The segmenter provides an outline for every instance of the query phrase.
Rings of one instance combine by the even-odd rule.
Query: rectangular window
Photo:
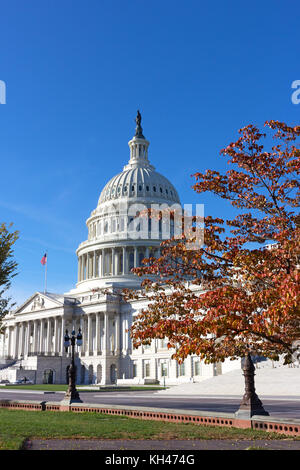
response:
[[[161,375],[162,377],[166,377],[167,375],[167,364],[166,362],[162,362],[161,365]]]
[[[181,364],[179,364],[179,374],[180,376],[184,376],[185,374],[185,366],[184,362]]]
[[[194,364],[194,375],[199,376],[201,375],[201,368],[200,361],[196,361]]]
[[[146,362],[145,363],[145,377],[150,377],[150,362],[148,361]]]
[[[168,342],[168,338],[163,338],[165,339],[160,340],[160,348],[162,349],[166,349],[167,347]]]
[[[133,378],[137,377],[137,364],[135,361],[133,364]]]

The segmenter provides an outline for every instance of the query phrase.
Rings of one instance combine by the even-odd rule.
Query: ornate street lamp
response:
[[[255,372],[255,367],[252,361],[251,357],[250,352],[246,356],[243,368],[243,373],[245,380],[245,393],[242,400],[239,410],[235,414],[236,418],[247,419],[251,419],[252,416],[257,415],[269,416],[269,414],[264,408],[262,403],[258,397],[255,391],[255,384],[254,380]]]
[[[79,327],[78,333],[76,338],[75,330],[73,330],[70,338],[67,328],[64,338],[64,343],[66,353],[71,344],[71,363],[69,367],[68,374],[68,389],[65,395],[64,400],[82,402],[82,401],[76,388],[76,369],[74,356],[75,354],[75,346],[76,342],[78,347],[82,345],[82,337],[81,330]]]

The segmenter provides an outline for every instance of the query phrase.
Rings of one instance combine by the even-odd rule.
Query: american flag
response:
[[[47,263],[47,254],[45,253],[41,260],[41,264],[44,265]]]

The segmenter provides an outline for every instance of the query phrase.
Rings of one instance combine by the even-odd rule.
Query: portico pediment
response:
[[[17,308],[14,314],[17,315],[47,310],[64,306],[65,302],[64,301],[64,297],[56,296],[53,294],[46,294],[37,292],[24,302],[21,306]]]

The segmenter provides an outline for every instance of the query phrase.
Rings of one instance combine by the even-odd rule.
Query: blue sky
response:
[[[0,56],[0,79],[6,83],[6,105],[0,105],[0,156],[1,162],[0,221],[14,223],[14,228],[20,230],[20,238],[15,246],[15,257],[19,265],[19,274],[13,281],[11,292],[18,304],[44,286],[44,269],[40,263],[41,258],[48,249],[48,290],[54,292],[64,292],[75,286],[77,273],[76,247],[88,236],[85,221],[96,206],[99,195],[107,180],[120,171],[129,159],[128,141],[134,134],[136,109],[142,110],[144,135],[150,140],[149,156],[158,171],[168,177],[176,187],[183,203],[205,203],[205,213],[225,216],[230,213],[230,206],[209,195],[198,195],[193,192],[191,174],[209,168],[226,172],[226,161],[219,156],[220,150],[237,137],[237,130],[250,122],[261,126],[268,119],[282,120],[292,124],[299,124],[300,106],[291,102],[292,82],[300,78],[299,61],[300,40],[299,29],[300,4],[296,1],[217,1],[213,2],[164,0],[88,0],[11,0],[1,4]]]

